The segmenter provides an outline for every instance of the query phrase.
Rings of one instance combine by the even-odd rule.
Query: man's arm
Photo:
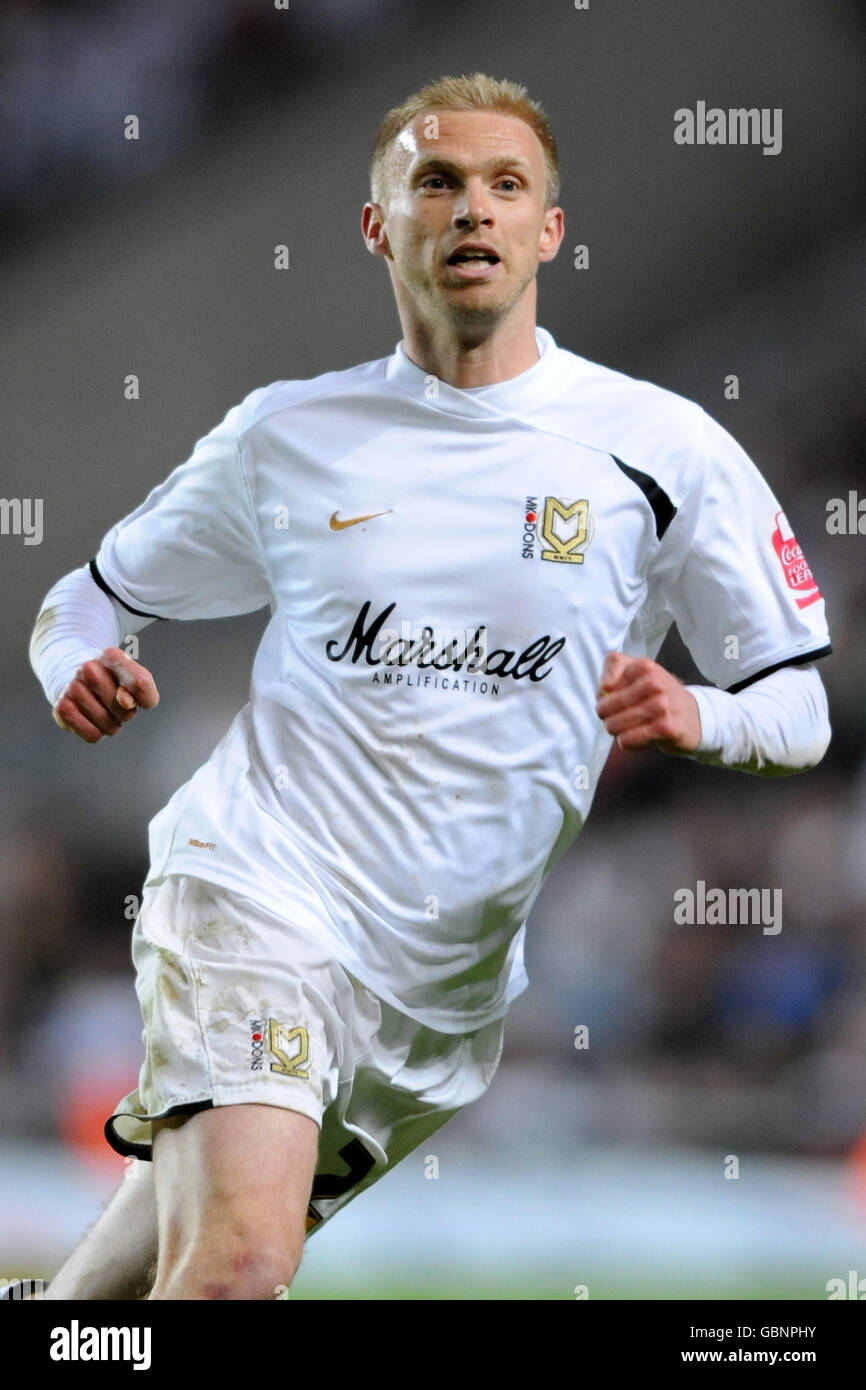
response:
[[[46,596],[31,641],[30,660],[52,706],[56,722],[91,743],[116,733],[138,708],[151,708],[159,699],[151,673],[119,648],[125,634],[134,633],[157,618],[189,620],[250,613],[271,602],[273,597],[239,437],[248,403],[251,410],[269,389],[263,388],[229,411],[221,423],[198,441],[191,455],[130,514],[110,529],[90,565],[63,577]]]
[[[691,757],[697,760],[765,776],[784,776],[816,766],[825,753],[831,737],[825,690],[815,666],[785,666],[734,695],[712,686],[686,686],[654,661],[613,652],[605,659],[596,708],[608,731],[622,748],[636,751],[650,747]]]
[[[52,706],[55,720],[61,728],[74,732],[86,742],[95,743],[118,732],[139,707],[150,708],[158,703],[159,695],[151,673],[117,646],[127,632],[139,630],[153,619],[124,612],[95,583],[89,570],[83,567],[59,580],[44,599],[30,642],[30,662]]]

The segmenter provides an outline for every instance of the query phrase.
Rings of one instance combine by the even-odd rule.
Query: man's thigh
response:
[[[300,1258],[318,1145],[318,1125],[303,1113],[268,1105],[239,1103],[154,1121],[153,1160],[157,1207],[159,1253],[156,1297],[184,1298],[273,1297],[277,1286],[290,1281]]]

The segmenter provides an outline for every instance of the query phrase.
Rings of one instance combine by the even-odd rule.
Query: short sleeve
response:
[[[90,568],[97,582],[135,614],[178,619],[214,618],[252,612],[271,602],[272,593],[238,444],[238,431],[242,406],[232,407],[221,424],[198,441],[188,461],[176,468],[135,510],[107,533]]]
[[[778,500],[748,455],[724,429],[703,412],[697,451],[688,464],[684,497],[666,538],[668,554],[659,556],[660,603],[676,625],[700,672],[714,684],[732,692],[785,665],[807,662],[831,652],[823,597]]]

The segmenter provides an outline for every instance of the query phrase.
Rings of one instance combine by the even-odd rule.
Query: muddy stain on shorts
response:
[[[242,920],[217,918],[196,924],[193,933],[199,941],[206,942],[216,941],[222,949],[233,952],[249,952],[254,948],[248,929]]]
[[[157,952],[160,965],[156,983],[158,992],[170,1003],[176,1003],[187,983],[184,970],[172,953],[163,948],[158,948]]]
[[[158,1042],[154,1041],[150,1047],[148,1057],[151,1073],[155,1072],[168,1065],[170,1061],[170,1055],[167,1049]]]

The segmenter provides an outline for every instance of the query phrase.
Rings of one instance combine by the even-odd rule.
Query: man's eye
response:
[[[438,175],[429,176],[423,181],[421,186],[426,188],[435,183],[444,186],[446,182],[444,176]]]
[[[500,180],[500,184],[510,184],[515,191],[519,188],[519,184],[517,180],[511,177],[507,177]],[[507,191],[511,191],[510,189]]]

